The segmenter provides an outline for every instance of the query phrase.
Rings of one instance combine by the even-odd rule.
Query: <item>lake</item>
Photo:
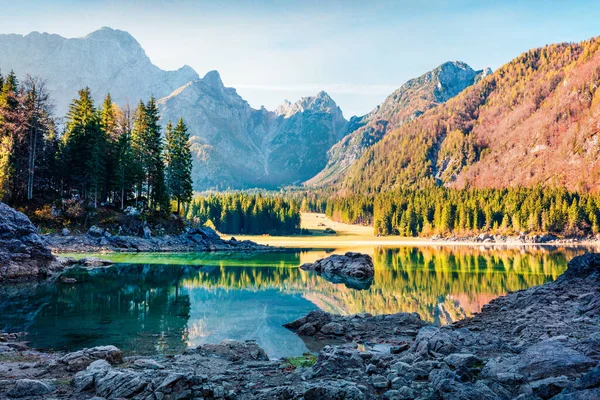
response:
[[[0,286],[0,329],[11,332],[26,331],[32,348],[69,351],[98,345],[113,344],[129,354],[177,353],[203,343],[217,343],[226,338],[239,340],[254,339],[272,357],[299,355],[315,348],[281,325],[317,309],[339,314],[417,312],[426,320],[439,324],[445,324],[472,315],[497,296],[554,280],[566,269],[567,261],[576,255],[586,252],[586,248],[528,247],[505,249],[459,246],[423,246],[425,247],[371,248],[375,266],[375,278],[361,287],[350,284],[331,282],[316,274],[298,269],[298,265],[326,256],[334,250],[291,250],[279,253],[109,254],[99,255],[115,262],[113,267],[90,270],[71,270],[66,275],[76,279],[78,283],[25,283]]]

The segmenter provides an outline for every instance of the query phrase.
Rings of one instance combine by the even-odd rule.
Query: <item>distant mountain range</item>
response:
[[[571,189],[591,190],[600,188],[600,92],[600,40],[595,38],[585,42],[552,45],[526,52],[493,73],[488,69],[476,71],[463,62],[449,62],[403,85],[368,115],[345,120],[340,109],[327,93],[322,92],[294,103],[287,102],[273,111],[252,108],[234,89],[225,87],[215,70],[200,78],[192,68],[185,66],[175,71],[164,71],[153,65],[138,42],[127,32],[103,28],[82,38],[68,39],[53,34],[0,35],[0,70],[5,73],[12,69],[22,78],[26,74],[37,75],[47,80],[59,117],[65,114],[78,89],[89,85],[98,104],[108,91],[119,106],[152,96],[158,97],[163,122],[184,118],[192,135],[195,189],[240,189],[257,187],[272,188],[305,183],[310,186],[335,186],[341,191],[368,193],[402,187],[417,187],[432,184],[461,187],[503,187],[521,185],[565,186]]]
[[[582,42],[555,44],[525,52],[445,103],[427,111],[418,118],[387,134],[385,138],[365,152],[361,158],[349,169],[340,188],[354,192],[376,192],[402,187],[411,187],[435,184],[456,187],[502,188],[506,187],[539,185],[587,191],[600,189],[600,37]]]
[[[7,73],[12,69],[21,80],[27,74],[45,79],[55,102],[57,115],[61,117],[67,113],[69,103],[77,96],[78,89],[88,86],[98,102],[109,92],[116,103],[120,105],[127,103],[135,104],[140,99],[147,99],[152,95],[158,98],[169,95],[174,90],[192,80],[198,79],[198,75],[190,66],[184,66],[175,71],[164,71],[152,64],[141,46],[129,33],[104,27],[82,38],[65,38],[55,34],[33,32],[27,35],[7,34],[0,34],[0,71]]]
[[[231,88],[225,88],[217,71],[211,71],[204,78],[190,82],[158,102],[164,120],[175,120],[181,116],[187,123],[192,139],[192,148],[195,160],[193,176],[196,189],[227,188],[239,189],[256,187],[271,188],[292,184],[299,184],[313,176],[325,166],[327,150],[346,134],[347,122],[335,102],[324,91],[312,97],[306,97],[293,104],[287,102],[276,110],[254,109]]]
[[[340,179],[351,165],[369,148],[381,140],[386,133],[416,118],[428,110],[452,98],[469,86],[491,73],[489,68],[479,71],[475,71],[464,62],[447,62],[415,79],[411,79],[387,97],[383,103],[369,113],[361,117],[353,117],[350,121],[350,133],[332,147],[328,154],[328,161],[326,167],[316,176],[306,183],[310,186],[321,186],[332,183]]]

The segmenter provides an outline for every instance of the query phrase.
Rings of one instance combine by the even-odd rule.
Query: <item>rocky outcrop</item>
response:
[[[89,87],[97,103],[110,92],[112,99],[120,106],[128,103],[133,104],[141,99],[148,100],[151,95],[158,98],[169,95],[172,91],[192,80],[199,78],[197,74],[190,66],[185,66],[175,71],[164,71],[153,64],[137,41],[127,32],[104,27],[81,38],[65,38],[55,34],[33,32],[25,36],[13,34],[0,35],[0,69],[5,73],[13,70],[23,79],[27,74],[40,77],[46,81],[52,99],[55,103],[58,116],[64,116],[78,88]]]
[[[186,84],[158,102],[163,121],[184,119],[189,129],[194,160],[193,180],[195,189],[242,189],[258,187],[272,188],[304,181],[313,176],[326,165],[328,149],[345,135],[347,123],[340,109],[327,93],[321,92],[314,96],[306,97],[294,103],[287,102],[274,111],[252,108],[233,88],[225,87],[217,71],[210,71],[205,77]]]
[[[46,247],[42,238],[37,229],[25,215],[0,202],[0,281],[7,279],[17,279],[35,276],[43,277],[48,275],[60,267],[50,250]]]
[[[368,255],[354,252],[348,252],[343,255],[339,255],[335,254],[325,258],[320,259],[313,263],[306,263],[299,266],[302,270],[314,271],[331,281],[336,281],[335,277],[341,278],[340,282],[345,278],[349,280],[347,283],[349,287],[353,284],[359,286],[361,282],[369,286],[374,274],[374,266],[372,258]]]
[[[72,235],[52,234],[44,237],[46,245],[56,252],[78,253],[83,252],[157,252],[220,251],[277,251],[278,249],[274,247],[259,245],[249,240],[239,241],[234,238],[227,240],[222,239],[215,231],[208,227],[189,228],[185,233],[177,235],[166,235],[158,236],[146,235],[142,237],[132,236],[108,235],[100,228],[96,228],[83,235]]]

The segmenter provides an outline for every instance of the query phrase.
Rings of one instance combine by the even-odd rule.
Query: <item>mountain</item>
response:
[[[388,132],[419,116],[428,110],[452,98],[474,83],[492,72],[489,68],[479,71],[475,71],[465,62],[447,62],[419,77],[408,81],[386,98],[384,102],[369,113],[361,117],[353,117],[350,121],[350,133],[332,147],[328,154],[328,161],[326,167],[318,174],[307,182],[307,186],[322,186],[333,182],[341,178],[350,166],[370,147],[381,140]]]
[[[427,185],[432,183],[455,187],[465,187],[560,186],[575,190],[598,190],[600,186],[600,37],[583,42],[555,44],[531,50],[521,55],[443,104],[429,110],[419,117],[386,135],[384,139],[372,147],[351,167],[341,185],[345,190],[366,193],[402,187],[411,187]]]
[[[232,89],[224,86],[217,71],[210,71],[204,78],[192,81],[181,87],[168,96],[158,101],[163,121],[175,121],[182,117],[188,126],[191,137],[194,160],[193,176],[195,189],[238,189],[258,187],[269,188],[302,182],[313,176],[324,167],[327,161],[327,150],[347,133],[347,123],[340,109],[327,93],[321,92],[315,96],[304,98],[295,103],[287,102],[273,111],[254,109]]]
[[[13,69],[21,79],[28,74],[45,79],[56,106],[57,116],[64,116],[72,99],[76,98],[78,89],[89,86],[98,104],[109,91],[116,104],[129,103],[135,104],[140,99],[147,99],[152,95],[158,98],[169,95],[172,91],[190,81],[198,78],[197,74],[190,66],[185,66],[175,71],[165,71],[153,65],[138,42],[127,32],[104,27],[82,38],[65,38],[55,34],[33,32],[27,35],[7,34],[0,35],[0,69],[4,74]]]

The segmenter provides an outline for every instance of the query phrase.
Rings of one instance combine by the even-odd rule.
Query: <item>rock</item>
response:
[[[138,359],[134,362],[133,366],[137,368],[146,369],[152,369],[157,370],[166,368],[163,365],[152,359]]]
[[[569,384],[569,379],[565,376],[561,376],[557,377],[553,377],[531,382],[529,384],[534,394],[539,397],[543,399],[548,399],[558,394]]]
[[[61,235],[64,236],[69,236],[71,232],[70,231],[69,229],[65,227],[61,231]]]
[[[313,270],[319,273],[324,273],[362,279],[368,278],[374,276],[374,268],[372,259],[369,255],[351,252],[348,252],[343,255],[333,255],[323,259],[318,260],[314,263],[309,263],[301,265],[300,268],[304,270]]]
[[[600,253],[587,253],[583,255],[575,257],[568,263],[568,268],[556,281],[561,282],[575,278],[585,279],[600,280]]]
[[[597,387],[600,387],[600,366],[596,366],[598,367],[592,369],[577,379],[575,386],[578,389],[589,389]]]
[[[44,277],[62,268],[45,244],[37,229],[25,215],[0,202],[0,281],[11,279],[23,279]]]
[[[342,325],[338,323],[334,322],[332,322],[325,324],[321,329],[321,333],[325,334],[326,335],[331,335],[340,336],[344,335],[344,329]]]
[[[371,382],[373,386],[377,389],[387,389],[389,385],[389,381],[384,376],[380,375],[373,375],[371,378]]]
[[[119,364],[123,362],[121,350],[114,346],[111,345],[107,346],[100,346],[69,353],[58,359],[60,363],[66,364],[68,370],[73,371],[79,371],[84,369],[94,361],[99,360],[104,360],[112,364]]]
[[[87,234],[88,235],[92,237],[102,237],[104,233],[104,229],[95,225],[93,225],[88,229]]]
[[[150,228],[146,226],[143,229],[142,237],[146,239],[151,238],[152,236],[152,232]]]
[[[124,213],[128,216],[132,217],[139,216],[141,213],[138,209],[133,206],[129,206],[124,209]]]
[[[496,378],[499,373],[513,373],[522,375],[526,377],[530,380],[537,380],[555,376],[564,375],[580,372],[584,372],[596,365],[595,361],[577,351],[570,348],[566,347],[566,340],[560,339],[549,339],[533,345],[518,355],[496,358],[489,361],[482,370],[482,376],[492,378]]]
[[[434,326],[425,326],[419,330],[418,334],[412,347],[419,353],[425,355],[429,354],[430,352],[442,354],[450,354],[457,350],[449,331],[438,328]]]
[[[390,352],[393,354],[398,354],[405,351],[410,348],[410,345],[407,343],[402,343],[402,344],[395,346],[391,346],[390,348]]]
[[[467,368],[472,368],[482,364],[482,360],[478,357],[472,354],[466,353],[455,353],[449,355],[444,358],[444,362],[450,366],[454,368],[466,367]]]
[[[314,376],[318,377],[337,376],[338,374],[342,374],[346,376],[353,376],[351,375],[365,370],[364,362],[363,360],[354,349],[347,348],[340,346],[326,346],[320,351],[316,362],[312,369]]]
[[[365,399],[365,395],[355,385],[350,382],[342,381],[321,381],[316,384],[312,384],[299,396],[293,398],[302,398],[306,400],[361,400]],[[276,398],[274,397],[267,397],[267,399]],[[283,399],[284,397],[278,397]]]
[[[244,342],[226,339],[219,344],[206,344],[198,346],[196,350],[202,354],[218,356],[233,361],[238,361],[242,360],[249,361],[268,361],[269,359],[267,355],[261,347],[254,341],[249,340]]]
[[[93,268],[113,265],[113,262],[106,260],[94,257],[88,257],[77,260],[76,265]]]
[[[15,398],[24,398],[22,397],[30,398],[36,396],[42,396],[46,395],[55,391],[55,387],[53,383],[48,381],[44,381],[28,379],[19,379],[13,388],[8,391],[8,396]]]

